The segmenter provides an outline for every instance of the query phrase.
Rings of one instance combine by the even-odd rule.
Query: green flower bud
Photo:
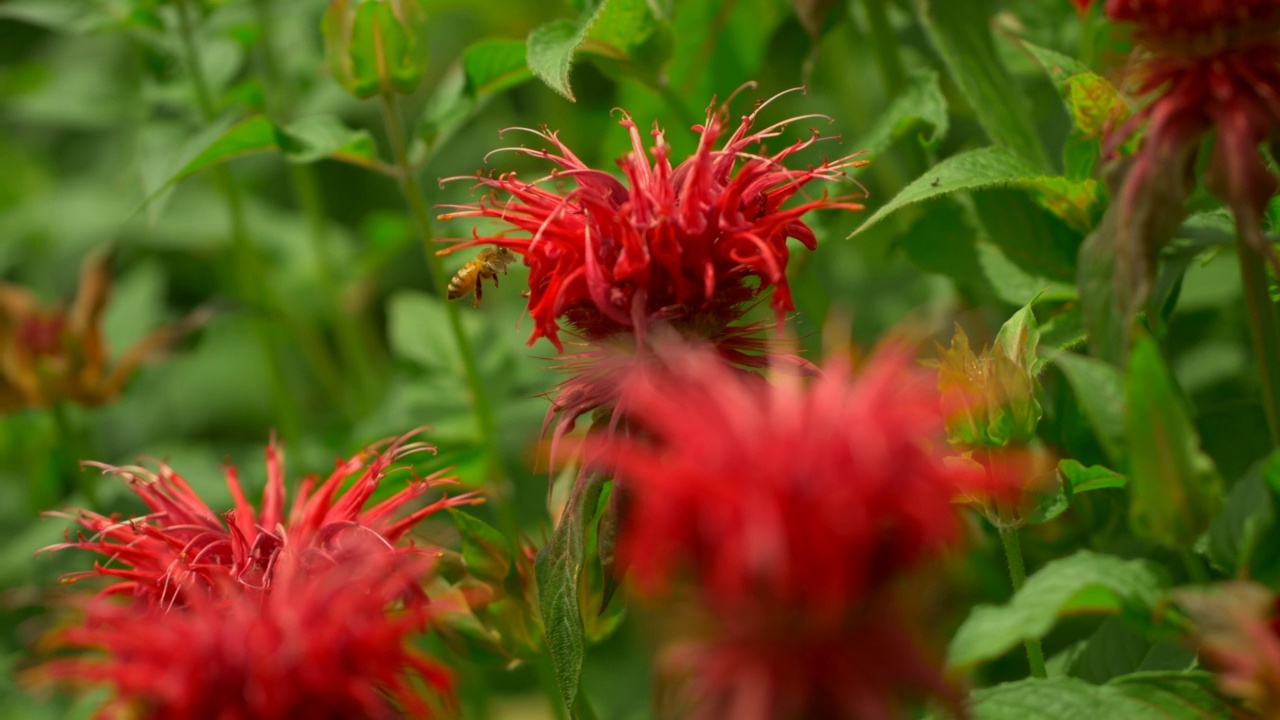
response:
[[[1023,348],[1007,348],[1002,344],[975,355],[964,332],[958,325],[949,349],[940,348],[941,360],[939,367],[938,386],[949,414],[947,429],[948,439],[954,445],[970,448],[996,448],[1025,444],[1033,439],[1041,416],[1041,406],[1036,396],[1039,391],[1033,350],[1029,353]]]
[[[362,98],[395,92],[407,94],[415,90],[423,77],[427,62],[424,39],[426,15],[420,0],[331,0],[323,21],[327,60],[331,74],[346,90]]]

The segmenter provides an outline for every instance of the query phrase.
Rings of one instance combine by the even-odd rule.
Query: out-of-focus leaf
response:
[[[1050,359],[1064,374],[1072,388],[1082,411],[1102,447],[1113,465],[1123,468],[1127,466],[1125,403],[1125,385],[1119,370],[1103,361],[1063,351]]]
[[[1086,467],[1074,459],[1065,459],[1059,462],[1058,471],[1062,477],[1072,489],[1073,494],[1105,489],[1118,489],[1126,487],[1129,481],[1127,477],[1107,468],[1100,466],[1094,466]]]
[[[87,3],[82,0],[6,0],[0,7],[0,19],[11,19],[65,33],[78,34],[89,32],[109,24],[113,19],[101,10],[96,3]]]
[[[1103,621],[1071,663],[1069,670],[1071,676],[1096,684],[1102,684],[1117,677],[1144,670],[1181,671],[1189,670],[1197,658],[1194,652],[1169,640],[1152,641],[1117,617],[1109,617]]]
[[[1091,614],[1111,615],[1126,614],[1148,618],[1159,603],[1168,583],[1157,566],[1144,560],[1127,560],[1082,549],[1074,555],[1045,564],[1007,604],[1001,606],[981,605],[974,609],[952,639],[948,652],[948,662],[952,667],[963,668],[998,658],[1028,640],[1040,639],[1050,631],[1061,617],[1068,615]]]
[[[1076,299],[1076,289],[1065,282],[1033,272],[1023,267],[1008,256],[1005,249],[986,241],[977,243],[976,249],[980,268],[999,300],[1014,306],[1026,305],[1036,298],[1046,301],[1067,301]]]
[[[527,44],[520,40],[488,40],[471,44],[462,52],[462,62],[468,90],[475,96],[493,94],[520,85],[533,77],[527,62]]]
[[[927,126],[931,131],[927,136],[920,134],[920,141],[924,146],[932,148],[944,139],[949,129],[949,119],[945,97],[941,91],[939,74],[930,69],[918,69],[913,71],[905,88],[879,117],[875,124],[859,142],[856,147],[869,153],[873,158],[909,132],[920,126]]]
[[[506,577],[510,569],[513,551],[510,543],[502,533],[474,516],[451,508],[449,513],[457,528],[461,539],[461,551],[466,568],[471,575],[481,580],[501,583]]]
[[[1206,548],[1208,559],[1222,571],[1241,577],[1257,575],[1249,569],[1268,535],[1273,535],[1276,524],[1276,487],[1280,486],[1280,452],[1276,452],[1257,464],[1242,478],[1238,480],[1226,497],[1222,513],[1214,519],[1209,529]]]
[[[1023,95],[997,54],[989,25],[989,5],[985,2],[956,2],[952,0],[914,0],[914,7],[931,42],[946,63],[949,73],[965,97],[991,141],[1007,149],[1012,155],[1033,168],[1031,175],[1043,174],[1049,164],[1029,112],[1022,101]]]
[[[276,140],[279,148],[290,161],[298,163],[309,163],[328,158],[366,166],[377,163],[377,148],[373,139],[367,131],[348,128],[337,117],[329,115],[317,115],[303,118],[283,128],[276,128]]]
[[[594,516],[605,478],[593,473],[581,476],[575,486],[550,542],[537,554],[536,567],[539,601],[547,642],[560,692],[566,708],[573,708],[577,698],[586,648],[586,643],[579,591],[586,553],[588,529]]]
[[[1224,718],[1233,716],[1233,706],[1214,692],[1212,675],[1201,672],[1182,673],[1142,673],[1123,676],[1105,685],[1095,685],[1073,678],[1029,679],[976,690],[970,700],[970,710],[975,720],[1082,720],[1086,718],[1123,718],[1127,720],[1202,720],[1207,717]]]
[[[1131,356],[1127,381],[1125,426],[1129,443],[1130,493],[1130,521],[1136,535],[1172,548],[1189,549],[1207,528],[1222,506],[1223,483],[1213,462],[1200,448],[1199,436],[1189,417],[1175,380],[1165,365],[1156,342],[1145,334],[1136,343]]]

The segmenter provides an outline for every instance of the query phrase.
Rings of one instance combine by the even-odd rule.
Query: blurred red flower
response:
[[[1230,206],[1243,240],[1274,261],[1274,256],[1263,234],[1262,221],[1266,206],[1280,185],[1265,164],[1258,145],[1280,139],[1280,0],[1107,0],[1106,13],[1112,20],[1132,23],[1140,49],[1133,70],[1139,94],[1151,97],[1145,108],[1121,128],[1115,140],[1122,140],[1142,123],[1146,123],[1146,141],[1121,189],[1121,205],[1131,217],[1124,225],[1140,227],[1142,236],[1161,240],[1175,229],[1179,213],[1170,211],[1169,202],[1181,203],[1189,192],[1200,140],[1212,129],[1218,130],[1206,179],[1207,187]],[[1159,247],[1149,239],[1147,247]]]
[[[452,679],[447,669],[412,645],[410,639],[427,627],[429,606],[414,595],[431,564],[426,557],[388,554],[341,559],[318,570],[307,562],[306,552],[285,551],[277,558],[270,592],[257,592],[222,575],[215,579],[222,592],[187,594],[185,606],[170,608],[149,603],[100,598],[90,604],[86,624],[62,631],[59,645],[98,651],[54,661],[34,671],[37,681],[71,681],[110,685],[114,692],[97,713],[101,718],[184,718],[192,720],[258,720],[427,717],[452,707]]]
[[[714,338],[742,316],[750,302],[771,286],[775,288],[770,302],[779,322],[793,306],[785,272],[789,256],[788,237],[814,250],[816,236],[800,218],[811,209],[863,209],[854,199],[863,195],[811,199],[782,207],[813,180],[833,181],[845,178],[844,169],[866,164],[852,155],[801,170],[786,168],[786,159],[824,139],[816,133],[770,155],[763,147],[766,140],[779,136],[786,124],[817,116],[802,116],[753,131],[759,108],[740,123],[719,148],[714,147],[728,126],[728,108],[711,106],[705,124],[692,128],[702,136],[694,154],[673,168],[662,130],[654,126],[648,160],[640,131],[625,111],[619,123],[630,132],[632,151],[618,161],[626,182],[603,170],[588,168],[552,131],[517,128],[543,138],[553,149],[508,148],[517,152],[550,160],[558,169],[534,182],[521,181],[512,173],[476,179],[479,184],[497,191],[475,204],[454,206],[441,220],[472,217],[496,219],[512,228],[499,234],[462,239],[454,249],[482,244],[500,245],[521,254],[530,270],[528,308],[535,324],[530,343],[544,336],[562,352],[561,317],[587,339],[595,342],[621,332],[642,337],[653,321],[664,321],[700,338]],[[569,177],[577,186],[567,192],[543,187]]]
[[[410,442],[417,430],[392,441],[383,451],[371,450],[338,462],[332,474],[317,486],[315,476],[304,479],[287,511],[282,451],[273,443],[266,448],[267,482],[260,511],[245,498],[234,467],[226,467],[226,480],[236,505],[229,512],[215,513],[176,472],[162,462],[155,472],[142,467],[102,467],[104,472],[122,476],[151,512],[141,517],[124,520],[86,510],[50,514],[75,519],[91,533],[45,549],[79,548],[103,555],[108,561],[95,563],[93,570],[69,574],[64,583],[98,575],[120,579],[103,593],[126,595],[164,606],[192,600],[191,588],[215,591],[225,587],[224,578],[263,591],[272,584],[278,558],[289,550],[318,567],[350,557],[373,554],[418,553],[421,549],[396,547],[415,523],[443,508],[480,502],[475,492],[441,499],[396,518],[397,514],[437,487],[457,482],[442,472],[411,481],[408,486],[374,506],[366,507],[382,482],[397,469],[392,465],[412,453],[435,450],[428,442]]]
[[[1280,601],[1272,591],[1260,585],[1244,581],[1231,581],[1209,588],[1182,589],[1176,596],[1179,604],[1195,622],[1194,638],[1202,663],[1217,674],[1217,684],[1225,694],[1245,701],[1252,712],[1250,717],[1280,717]]]
[[[722,635],[697,645],[709,660],[700,681],[711,705],[722,709],[750,694],[773,711],[760,716],[868,717],[892,715],[895,691],[909,689],[935,694],[944,686],[937,668],[916,642],[865,643],[854,637],[911,638],[892,598],[901,578],[961,541],[956,497],[1012,488],[1013,483],[974,464],[943,463],[943,418],[934,374],[916,367],[907,351],[892,347],[877,354],[854,379],[847,362],[836,357],[810,385],[792,376],[775,385],[724,364],[711,351],[669,350],[625,380],[618,411],[630,433],[587,440],[587,465],[613,474],[625,499],[618,553],[643,595],[660,596],[688,574]],[[822,662],[798,662],[817,646]],[[768,684],[744,683],[745,678],[772,678]],[[769,687],[769,697],[752,694]]]

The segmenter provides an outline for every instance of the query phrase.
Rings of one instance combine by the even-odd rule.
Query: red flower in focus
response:
[[[891,715],[896,690],[912,689],[940,695],[941,677],[903,622],[893,597],[900,578],[958,543],[961,531],[953,498],[1006,486],[1004,478],[993,481],[981,467],[946,464],[934,444],[942,445],[943,420],[933,374],[915,367],[905,351],[891,348],[877,355],[855,380],[842,360],[828,363],[823,374],[807,386],[794,376],[775,386],[725,365],[712,352],[681,350],[658,354],[659,361],[632,374],[624,383],[618,411],[642,439],[615,436],[588,444],[588,463],[613,473],[626,500],[618,553],[643,593],[658,595],[686,571],[722,632],[717,639],[697,644],[706,670],[698,679],[711,706],[722,710],[739,702],[764,701],[762,717],[789,716],[862,717]],[[754,694],[765,677],[769,679],[766,699]],[[871,643],[856,639],[869,633],[887,642]]]
[[[452,681],[448,671],[409,642],[430,621],[427,603],[411,599],[430,566],[427,558],[391,554],[340,560],[317,571],[307,563],[305,553],[284,552],[278,559],[270,592],[256,593],[222,575],[216,581],[223,593],[188,593],[185,607],[168,608],[138,601],[122,605],[112,599],[98,599],[90,605],[86,625],[63,631],[60,643],[101,652],[52,662],[35,671],[38,680],[69,680],[112,685],[115,693],[99,711],[98,717],[179,718],[194,720],[257,720],[430,717],[434,710],[451,707]],[[411,598],[403,607],[388,610],[403,598]]]
[[[649,161],[638,127],[624,111],[620,124],[629,130],[633,150],[619,161],[626,183],[605,171],[589,168],[551,132],[529,130],[553,145],[553,150],[510,149],[551,161],[558,169],[534,182],[519,181],[514,173],[478,179],[479,184],[498,191],[474,205],[446,206],[456,209],[440,218],[480,217],[501,220],[512,231],[469,239],[452,249],[482,244],[500,245],[521,254],[530,270],[528,309],[536,324],[530,342],[545,336],[563,353],[560,319],[564,318],[586,338],[595,342],[620,332],[643,336],[650,324],[661,319],[698,337],[713,339],[743,314],[748,303],[770,287],[775,287],[770,303],[780,323],[793,306],[785,272],[789,256],[788,237],[814,250],[816,236],[800,218],[810,210],[823,208],[862,209],[852,196],[815,199],[783,207],[810,182],[845,178],[843,169],[865,164],[853,155],[802,170],[786,168],[786,159],[823,139],[816,134],[771,155],[762,149],[765,141],[780,135],[784,126],[798,118],[751,131],[759,110],[745,117],[719,148],[714,147],[728,125],[727,108],[711,108],[705,124],[692,128],[702,136],[695,154],[673,168],[663,133],[654,125]],[[543,186],[570,177],[577,186],[564,194]]]
[[[235,500],[235,508],[222,514],[214,513],[178,474],[162,463],[155,473],[141,467],[100,467],[123,477],[152,512],[142,517],[123,520],[86,510],[52,514],[75,519],[91,533],[45,549],[54,550],[72,547],[95,552],[107,558],[106,564],[96,562],[93,570],[67,575],[64,583],[97,575],[121,579],[103,593],[129,595],[162,606],[191,601],[190,589],[219,590],[228,578],[249,587],[266,590],[272,584],[278,557],[289,550],[316,567],[361,554],[421,552],[413,548],[395,548],[416,522],[443,508],[481,502],[475,493],[446,497],[397,518],[397,514],[438,486],[454,484],[455,480],[440,473],[412,481],[407,487],[373,507],[365,507],[383,480],[394,471],[393,464],[412,453],[435,450],[429,443],[409,441],[417,431],[393,440],[382,452],[371,451],[338,462],[332,474],[317,486],[315,477],[305,478],[287,511],[282,453],[274,443],[266,447],[267,482],[260,511],[248,502],[238,481],[235,467],[226,468],[227,483]],[[355,476],[348,489],[341,489]]]
[[[1213,128],[1217,133],[1206,183],[1232,209],[1242,240],[1274,261],[1274,256],[1263,234],[1262,219],[1268,201],[1280,186],[1259,152],[1259,144],[1280,139],[1280,0],[1107,0],[1106,13],[1113,20],[1132,23],[1141,51],[1134,69],[1139,93],[1152,99],[1119,133],[1119,141],[1140,123],[1147,123],[1146,141],[1121,189],[1121,206],[1130,218],[1121,225],[1137,228],[1152,253],[1176,227],[1178,213],[1170,211],[1170,202],[1181,204],[1191,189],[1190,177],[1201,138]]]

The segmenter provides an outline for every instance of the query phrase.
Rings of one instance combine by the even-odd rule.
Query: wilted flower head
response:
[[[647,154],[639,129],[624,111],[619,123],[630,132],[632,150],[618,162],[625,180],[585,165],[552,131],[520,129],[543,138],[553,149],[509,148],[514,151],[548,160],[557,167],[551,174],[529,183],[511,174],[478,178],[478,183],[497,191],[474,205],[456,206],[441,218],[481,217],[498,220],[512,228],[492,236],[476,236],[456,247],[493,243],[519,253],[530,270],[528,308],[535,324],[531,341],[544,336],[563,352],[559,333],[562,319],[588,340],[597,341],[622,332],[642,337],[653,322],[664,321],[691,335],[713,340],[742,315],[751,300],[773,286],[771,303],[779,322],[793,307],[786,275],[789,237],[813,250],[816,237],[800,218],[810,210],[824,208],[863,209],[849,197],[811,199],[785,207],[810,181],[843,179],[843,169],[864,164],[853,155],[804,169],[787,169],[787,158],[826,138],[814,134],[770,155],[763,147],[764,142],[781,134],[786,124],[814,116],[804,116],[752,131],[759,109],[744,117],[718,149],[716,143],[729,127],[728,109],[712,105],[704,124],[692,128],[702,137],[694,154],[673,168],[663,132],[655,125]],[[565,193],[547,185],[569,178],[576,186]]]
[[[112,694],[97,717],[210,720],[259,720],[432,717],[435,710],[451,708],[452,681],[449,671],[411,644],[412,637],[428,628],[430,607],[414,595],[431,566],[427,557],[388,554],[342,559],[318,569],[308,562],[305,552],[286,551],[278,558],[269,592],[256,592],[221,575],[214,584],[227,586],[215,594],[189,593],[186,605],[172,608],[148,603],[100,597],[89,606],[85,624],[64,630],[56,641],[61,646],[86,650],[86,654],[59,659],[33,671],[35,681],[72,681],[111,686]]]
[[[1268,718],[1280,716],[1280,604],[1273,593],[1260,585],[1239,581],[1219,585],[1207,590],[1183,590],[1177,597],[1178,602],[1190,615],[1196,625],[1195,641],[1202,663],[1216,673],[1219,686],[1225,694],[1245,701],[1256,716]]]
[[[306,477],[287,508],[282,453],[274,443],[266,447],[267,481],[260,510],[247,501],[233,467],[226,467],[226,478],[236,507],[221,513],[214,512],[175,471],[162,462],[155,471],[140,467],[102,467],[104,471],[122,476],[151,511],[145,516],[123,520],[86,510],[54,514],[75,519],[91,533],[45,549],[76,548],[98,553],[107,559],[90,570],[67,576],[64,583],[98,575],[120,579],[103,593],[125,595],[163,606],[190,601],[192,596],[226,587],[226,580],[264,590],[272,584],[279,558],[290,551],[317,566],[355,556],[423,552],[396,546],[417,522],[443,508],[480,502],[475,493],[444,498],[396,517],[435,488],[456,483],[441,472],[422,479],[414,478],[405,488],[372,507],[366,507],[379,485],[395,471],[394,463],[415,452],[435,451],[431,444],[410,441],[416,431],[393,440],[381,453],[373,449],[337,463],[332,475],[317,485],[317,477]]]
[[[960,542],[960,524],[953,500],[962,493],[990,489],[996,482],[983,469],[945,463],[937,445],[943,436],[943,417],[932,374],[918,368],[902,348],[889,348],[876,355],[855,379],[844,361],[836,357],[808,386],[793,376],[776,385],[723,364],[711,351],[668,350],[658,354],[659,362],[636,372],[624,383],[619,412],[635,437],[618,435],[588,443],[586,461],[614,476],[626,500],[617,552],[643,593],[655,596],[689,578],[723,634],[697,645],[703,657],[714,657],[701,681],[711,707],[727,708],[762,687],[741,678],[755,678],[769,687],[765,696],[751,695],[773,711],[760,716],[804,716],[826,707],[826,717],[892,716],[896,691],[908,689],[937,694],[944,683],[903,622],[891,599],[902,578]],[[827,661],[800,664],[811,672],[797,673],[796,659],[813,651]],[[870,643],[854,640],[867,632],[894,642]]]
[[[1122,127],[1114,140],[1121,141],[1141,123],[1146,123],[1146,139],[1121,189],[1122,226],[1142,237],[1143,253],[1152,254],[1176,228],[1178,214],[1169,205],[1181,206],[1192,187],[1190,180],[1201,139],[1212,129],[1217,131],[1206,179],[1207,186],[1231,208],[1242,240],[1274,262],[1275,257],[1263,235],[1262,221],[1266,206],[1279,184],[1258,150],[1261,143],[1280,141],[1280,0],[1108,0],[1105,13],[1113,20],[1131,23],[1139,48],[1132,70],[1139,94],[1150,98],[1144,109]]]
[[[0,282],[0,414],[27,408],[44,408],[59,402],[68,401],[90,406],[98,405],[116,397],[139,363],[202,320],[203,312],[197,313],[180,323],[155,330],[136,342],[110,368],[101,324],[111,290],[108,254],[99,254],[89,259],[82,268],[78,291],[70,308],[43,306],[35,296],[22,287]]]

